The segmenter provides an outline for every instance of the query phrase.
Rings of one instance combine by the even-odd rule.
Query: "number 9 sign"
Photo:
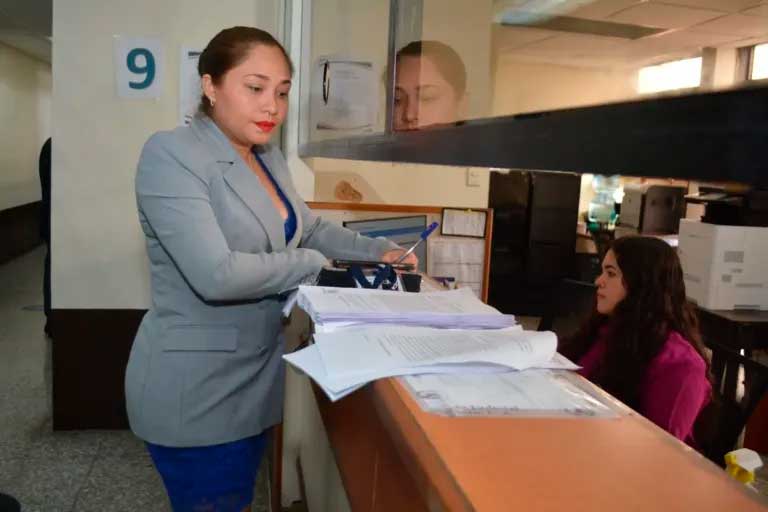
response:
[[[163,47],[163,42],[158,39],[145,38],[115,37],[115,58],[117,89],[118,96],[122,98],[158,98],[162,95]]]

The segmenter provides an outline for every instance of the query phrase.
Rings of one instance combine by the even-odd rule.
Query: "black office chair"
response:
[[[21,508],[20,503],[16,499],[11,496],[1,493],[0,494],[0,512],[21,512]]]
[[[591,283],[567,279],[563,279],[555,289],[547,311],[541,319],[538,327],[538,331],[554,331],[560,338],[573,334],[589,317],[594,307],[596,286]]]
[[[739,438],[753,412],[768,390],[768,367],[742,355],[722,345],[709,341],[708,346],[712,351],[713,397],[711,403],[702,411],[695,425],[695,434],[701,453],[717,464],[724,467],[724,455],[735,448]]]

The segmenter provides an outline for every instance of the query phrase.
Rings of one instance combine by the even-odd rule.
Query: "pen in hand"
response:
[[[415,243],[394,262],[396,264],[402,263],[404,259],[408,257],[418,246],[422,242],[438,227],[439,223],[437,222],[432,222],[420,235],[419,240]]]

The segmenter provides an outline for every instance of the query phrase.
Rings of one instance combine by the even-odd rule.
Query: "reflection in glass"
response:
[[[428,126],[443,125],[453,123],[461,119],[466,107],[466,88],[467,76],[464,64],[458,53],[449,46],[438,41],[414,41],[399,50],[396,57],[395,91],[394,95],[393,126],[396,131],[421,129]]]
[[[494,79],[493,115],[506,115],[645,99],[648,93],[659,95],[702,93],[743,86],[759,72],[758,51],[754,51],[750,77],[742,58],[746,49],[768,42],[768,5],[758,0],[676,0],[654,1],[632,0],[494,0],[491,26]]]

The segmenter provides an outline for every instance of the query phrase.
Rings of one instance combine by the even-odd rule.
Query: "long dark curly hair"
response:
[[[694,307],[687,301],[681,265],[676,252],[665,242],[657,238],[636,236],[620,238],[612,242],[610,247],[622,273],[626,296],[608,316],[600,314],[595,307],[590,319],[573,337],[562,340],[559,348],[562,354],[577,362],[597,340],[600,331],[609,337],[605,357],[591,380],[632,408],[638,408],[640,386],[648,365],[661,350],[671,331],[676,331],[686,339],[707,364],[707,375],[710,380],[709,361],[704,349]]]

